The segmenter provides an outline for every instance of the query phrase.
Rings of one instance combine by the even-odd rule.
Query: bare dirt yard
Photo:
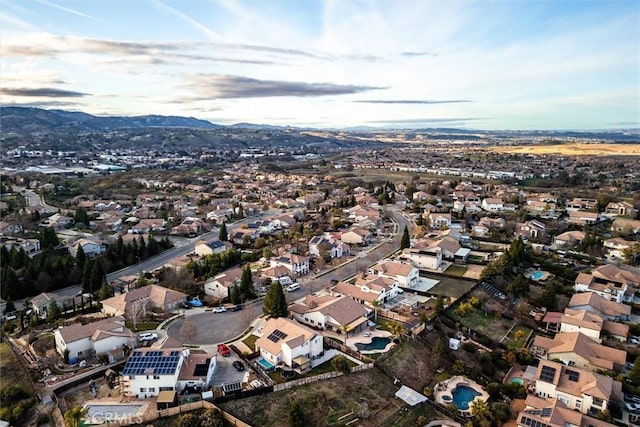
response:
[[[403,402],[394,397],[397,388],[390,379],[377,369],[373,369],[328,380],[314,383],[275,393],[271,393],[223,403],[218,406],[251,425],[262,426],[279,426],[288,424],[290,411],[295,402],[300,405],[305,418],[305,424],[309,426],[324,426],[328,425],[343,426],[352,421],[350,425],[367,426],[415,426],[418,417],[422,417],[420,421],[437,419],[438,415],[424,407],[412,410]]]

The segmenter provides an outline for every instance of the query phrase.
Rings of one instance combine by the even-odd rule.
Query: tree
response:
[[[444,309],[444,298],[442,294],[438,294],[436,302],[434,306],[434,311],[436,314],[437,315],[441,313]]]
[[[480,420],[487,419],[490,413],[488,403],[484,400],[480,399],[476,399],[471,402],[470,407],[472,415],[476,418]]]
[[[5,306],[4,314],[10,313],[16,310],[16,309],[15,305],[11,299],[12,298],[7,298]]]
[[[113,296],[113,289],[110,285],[105,282],[100,288],[98,291],[98,299],[102,301],[103,300],[109,298]]]
[[[289,313],[288,306],[282,287],[278,281],[276,281],[271,284],[263,301],[263,314],[267,315],[273,318],[282,317],[287,317]]]
[[[499,425],[501,425],[510,419],[511,415],[511,411],[510,406],[502,402],[496,402],[491,405],[491,418]]]
[[[401,338],[404,333],[404,328],[402,324],[397,322],[391,322],[393,323],[389,323],[389,329],[392,334],[398,339],[402,339]]]
[[[233,285],[231,289],[230,298],[232,303],[236,305],[242,303],[241,299],[240,288],[241,287]]]
[[[411,247],[410,246],[410,238],[407,226],[405,226],[402,236],[400,244],[400,250]]]
[[[85,226],[89,226],[90,224],[89,216],[88,215],[86,209],[82,207],[78,207],[75,212],[74,219],[75,223],[78,224],[84,224]]]
[[[372,303],[374,310],[374,321],[378,322],[377,321],[377,313],[378,309],[382,304],[382,302],[381,301],[376,299]]]
[[[87,410],[79,406],[77,406],[67,410],[64,414],[64,420],[67,427],[80,427],[82,418],[87,414]]]
[[[228,234],[226,224],[227,223],[223,222],[222,223],[219,230],[219,240],[223,241],[223,242],[228,240]]]
[[[84,268],[86,261],[87,260],[86,255],[80,243],[77,245],[76,254],[76,263],[80,268]]]
[[[101,263],[98,258],[94,263],[91,273],[89,282],[90,282],[89,292],[93,293],[99,290],[106,281],[106,277],[103,270]]]
[[[307,423],[306,421],[305,412],[300,401],[296,399],[291,405],[289,412],[289,425],[292,427],[306,427]]]
[[[255,294],[254,290],[252,273],[249,265],[247,264],[243,270],[239,287],[240,295],[242,299],[247,300],[255,298]]]
[[[56,320],[62,316],[62,311],[61,309],[55,300],[48,305],[47,312],[47,320],[48,322],[52,322]]]
[[[188,343],[192,342],[193,338],[197,332],[197,327],[194,322],[187,318],[186,318],[183,323],[181,327],[179,332],[181,337]]]
[[[349,365],[348,361],[345,356],[341,355],[336,355],[332,360],[332,365],[335,370],[344,374],[345,375],[347,375],[351,373],[351,369]]]
[[[635,386],[639,386],[640,384],[640,356],[638,356],[634,361],[634,365],[631,371],[628,375],[628,380]]]
[[[143,320],[146,316],[146,314],[149,302],[148,300],[137,300],[132,302],[129,306],[126,311],[126,317],[132,320],[133,331],[137,331],[137,324],[139,320]]]

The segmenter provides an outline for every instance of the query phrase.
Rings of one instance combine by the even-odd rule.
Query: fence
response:
[[[313,383],[318,381],[325,380],[338,377],[343,376],[343,373],[334,371],[323,374],[317,375],[312,377],[304,378],[299,379],[280,384],[276,384],[273,389],[273,391],[280,391],[295,387],[302,385]],[[374,363],[367,363],[358,365],[351,368],[352,373],[358,372],[370,369],[374,367]]]
[[[354,358],[361,361],[366,362],[371,362],[372,359],[367,356],[360,353],[347,346],[346,346],[324,336],[324,343],[325,347],[333,348]]]
[[[141,416],[130,417],[129,419],[109,423],[109,426],[116,427],[147,423],[162,418],[169,417],[199,409],[213,409],[219,411],[225,419],[233,426],[246,427],[251,427],[250,425],[223,411],[213,404],[209,402],[201,400],[196,402],[185,404],[175,407],[146,413]]]

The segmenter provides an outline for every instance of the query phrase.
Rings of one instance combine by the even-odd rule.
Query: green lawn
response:
[[[445,270],[445,274],[453,275],[455,276],[462,277],[467,270],[467,267],[465,266],[458,265],[452,264]]]
[[[247,336],[242,342],[250,348],[252,352],[255,351],[255,343],[259,337],[255,335],[251,334],[252,335]]]
[[[527,338],[532,330],[525,326],[518,325],[513,328],[510,332],[505,341],[508,348],[515,349],[522,348],[524,345]],[[519,334],[518,331],[522,331],[522,334]]]

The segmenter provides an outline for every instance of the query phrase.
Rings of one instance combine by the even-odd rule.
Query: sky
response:
[[[102,116],[159,114],[194,117],[221,124],[248,123],[327,128],[374,127],[387,128],[452,127],[474,129],[611,129],[640,127],[640,0],[519,0],[363,1],[265,0],[243,1],[185,0],[0,0],[0,104],[80,111]]]

